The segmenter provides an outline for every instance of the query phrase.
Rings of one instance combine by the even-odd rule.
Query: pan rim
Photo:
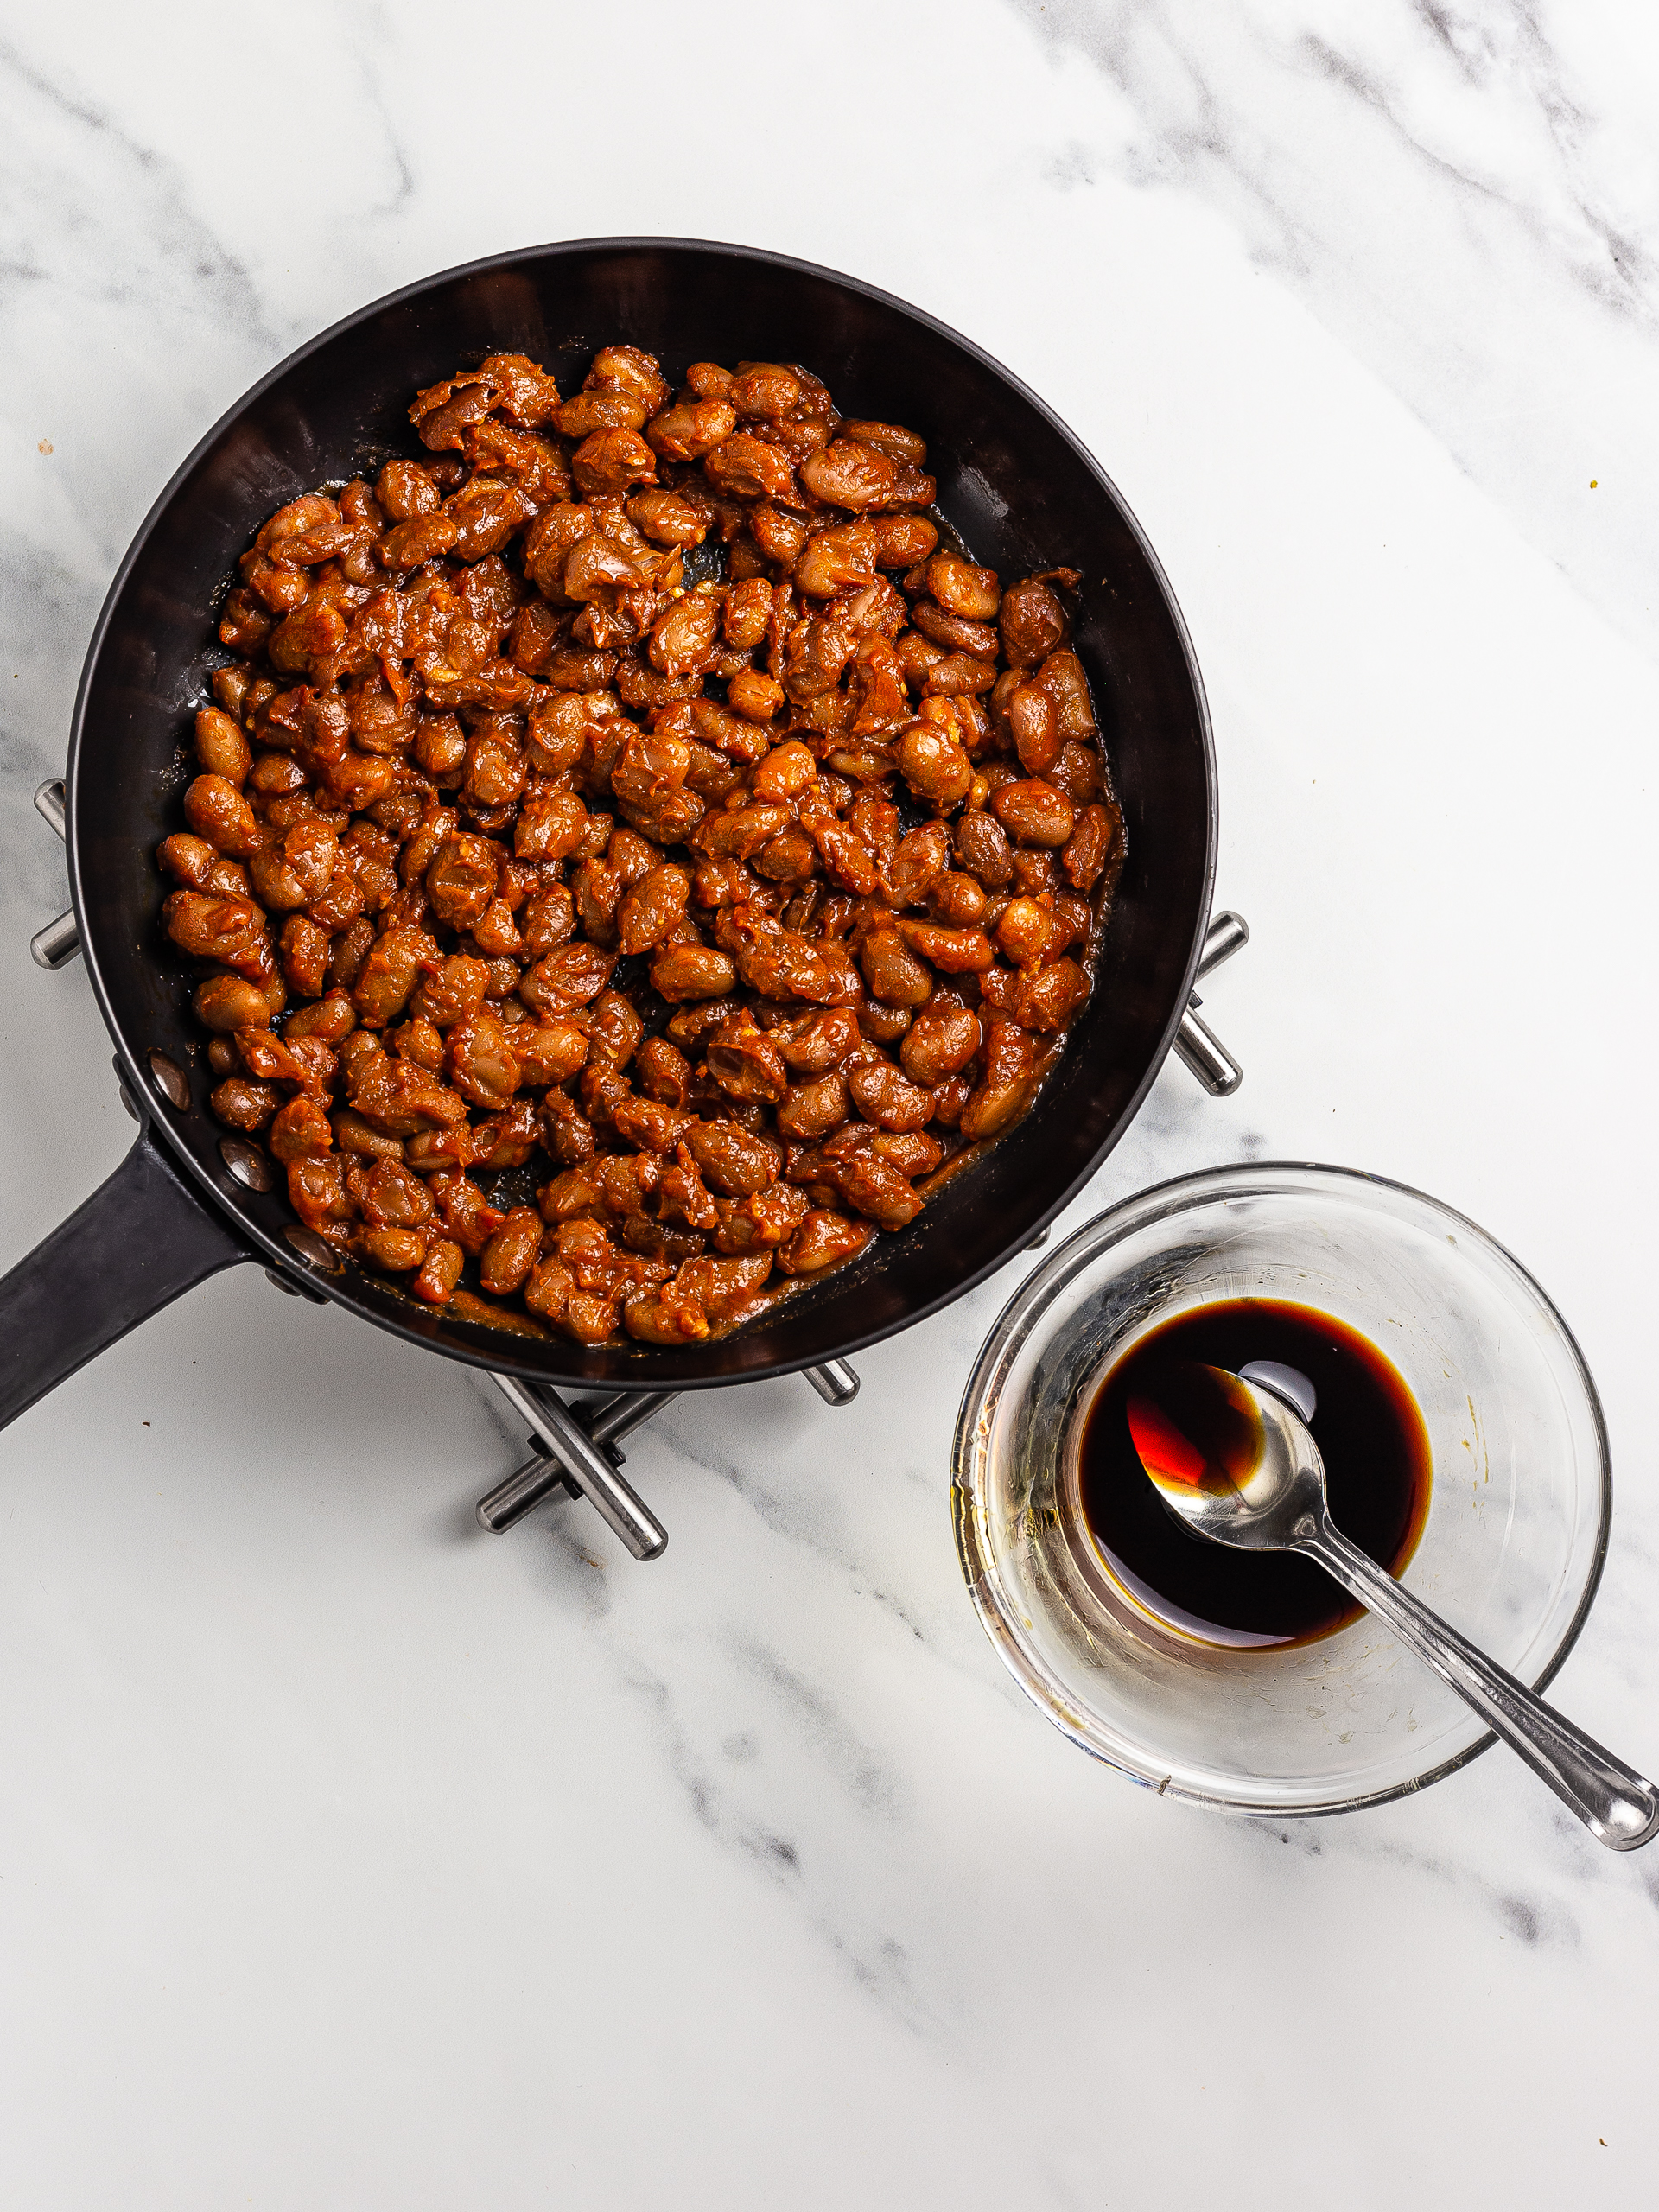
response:
[[[371,319],[460,281],[578,255],[691,252],[810,276],[859,296],[926,330],[982,366],[1048,424],[1115,505],[1147,565],[1172,620],[1192,693],[1202,755],[1205,812],[1202,880],[1180,987],[1145,1069],[1106,1138],[1060,1194],[1015,1230],[993,1256],[895,1319],[809,1353],[701,1375],[652,1371],[656,1346],[626,1355],[610,1370],[551,1376],[543,1363],[526,1363],[509,1348],[524,1340],[479,1325],[450,1323],[502,1339],[486,1350],[437,1338],[356,1295],[350,1274],[340,1280],[297,1262],[294,1250],[264,1230],[219,1183],[185,1133],[162,1111],[146,1115],[214,1214],[230,1220],[251,1252],[353,1315],[416,1346],[480,1369],[579,1389],[714,1389],[770,1379],[855,1355],[939,1313],[998,1272],[1050,1226],[1092,1179],[1141,1109],[1173,1045],[1194,981],[1213,897],[1218,832],[1218,784],[1211,722],[1203,679],[1185,618],[1152,542],[1114,481],[1087,447],[1048,404],[995,358],[936,316],[864,280],[797,257],[723,241],[664,235],[557,240],[510,249],[435,272],[365,303],[308,339],[250,386],[198,439],[152,503],[115,572],[90,636],[72,715],[66,769],[66,849],[71,894],[88,977],[134,1098],[149,1101],[152,1089],[147,1070],[118,1021],[87,921],[79,855],[79,770],[91,692],[100,655],[127,584],[156,527],[181,489],[245,412],[305,360]]]

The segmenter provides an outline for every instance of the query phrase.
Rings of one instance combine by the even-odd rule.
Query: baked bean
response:
[[[265,993],[253,983],[229,974],[218,976],[199,986],[192,1002],[197,1017],[207,1029],[226,1034],[245,1028],[268,1028],[272,1013]]]
[[[517,1207],[508,1211],[505,1219],[487,1241],[480,1258],[480,1281],[485,1291],[495,1296],[506,1296],[520,1288],[539,1256],[543,1226],[541,1217],[534,1208]]]
[[[597,431],[609,429],[641,429],[650,411],[641,399],[626,393],[598,390],[582,392],[561,404],[552,420],[562,435],[580,441]]]
[[[362,1191],[361,1204],[365,1218],[375,1224],[405,1229],[416,1228],[432,1217],[435,1205],[426,1185],[398,1159],[383,1156],[373,1160]]]
[[[1014,584],[1003,596],[998,620],[1002,649],[1011,667],[1034,668],[1066,640],[1070,626],[1063,604],[1048,585],[1033,579]]]
[[[1092,804],[1083,810],[1062,854],[1062,865],[1068,878],[1080,893],[1090,890],[1100,876],[1110,850],[1116,827],[1105,807]]]
[[[671,863],[650,868],[621,902],[617,920],[618,945],[625,954],[642,953],[661,944],[683,921],[692,880],[688,870]]]
[[[909,1007],[893,1006],[874,999],[868,999],[858,1008],[857,1023],[861,1036],[874,1044],[886,1046],[899,1042],[907,1032],[912,1018],[912,1010]]]
[[[840,435],[918,468],[925,465],[928,453],[925,442],[917,433],[899,426],[874,420],[851,418],[841,423]]]
[[[289,912],[321,899],[328,887],[337,863],[339,847],[334,833],[321,822],[302,820],[286,831],[280,839],[262,845],[249,859],[249,874],[254,892],[266,909]]]
[[[899,483],[899,469],[893,459],[877,448],[850,439],[838,439],[801,464],[801,481],[812,496],[829,505],[860,512],[867,508],[892,503]]]
[[[753,789],[757,800],[780,804],[799,797],[816,781],[817,764],[808,747],[798,740],[791,740],[775,746],[758,766],[753,777]]]
[[[389,1159],[401,1160],[405,1157],[404,1141],[378,1131],[355,1111],[346,1108],[334,1114],[332,1122],[336,1147],[361,1160]]]
[[[1034,1057],[1028,1036],[1019,1026],[1001,1017],[993,1017],[988,1026],[984,1046],[982,1077],[963,1111],[959,1125],[963,1137],[976,1141],[1000,1135],[1027,1105],[1035,1087]]]
[[[995,932],[998,947],[1016,967],[1027,967],[1040,960],[1049,946],[1053,932],[1051,912],[1033,898],[1022,896],[1009,902],[997,923]]]
[[[419,1268],[424,1258],[427,1239],[416,1231],[401,1229],[364,1225],[353,1240],[354,1248],[378,1270],[386,1273],[410,1272]]]
[[[377,940],[364,963],[352,994],[359,1020],[365,1028],[382,1028],[396,1019],[406,1007],[423,964],[436,957],[436,945],[425,932],[415,927],[393,927]]]
[[[871,1060],[853,1067],[846,1078],[849,1093],[866,1119],[887,1130],[910,1130],[921,1128],[931,1116],[931,1101],[928,1091],[908,1080],[899,1070],[886,1061]]]
[[[785,1065],[779,1049],[747,1014],[728,1018],[710,1039],[707,1048],[706,1063],[709,1077],[732,1097],[773,1105],[781,1101],[788,1086]]]
[[[668,675],[703,674],[712,668],[717,656],[721,611],[719,601],[711,594],[696,591],[676,600],[658,619],[650,632],[650,654],[653,665]]]
[[[1034,680],[1054,698],[1063,738],[1084,741],[1095,734],[1096,724],[1086,677],[1076,654],[1069,651],[1056,651],[1046,657]]]
[[[809,537],[794,566],[794,577],[798,588],[812,596],[830,598],[849,587],[869,582],[876,574],[876,534],[868,522],[856,521],[828,528]]]
[[[791,823],[788,810],[783,805],[760,803],[742,807],[704,817],[692,842],[715,860],[747,860]]]
[[[825,619],[811,618],[795,626],[787,639],[782,682],[785,695],[798,705],[804,704],[836,687],[853,651],[852,641],[840,625]]]
[[[448,1303],[460,1282],[466,1255],[460,1243],[441,1237],[429,1244],[423,1262],[410,1287],[414,1294],[427,1303],[440,1306]]]
[[[809,1210],[789,1243],[779,1253],[777,1265],[790,1276],[813,1275],[849,1259],[867,1247],[874,1232],[868,1224],[850,1222],[843,1216],[822,1208]]]
[[[925,824],[908,833],[900,842],[887,874],[893,905],[902,907],[923,899],[949,866],[951,847],[951,834],[945,823],[937,822]]]
[[[729,1117],[702,1121],[687,1127],[684,1141],[705,1183],[728,1197],[743,1197],[765,1188],[776,1176],[779,1163],[770,1147]]]
[[[654,451],[638,433],[629,429],[598,429],[584,438],[573,456],[571,466],[576,481],[587,497],[625,493],[634,483],[655,481],[656,467]]]
[[[988,938],[977,928],[952,928],[900,917],[896,926],[907,946],[946,975],[979,972],[989,967],[995,956]]]
[[[263,939],[264,920],[263,912],[245,898],[225,898],[181,890],[170,894],[162,907],[162,921],[171,939],[188,955],[228,963]]]
[[[938,605],[950,614],[978,624],[995,623],[1001,599],[999,578],[993,569],[978,567],[953,553],[941,550],[927,563],[923,582]],[[988,649],[994,657],[997,642],[993,636]],[[987,649],[978,645],[966,649],[982,652]]]
[[[930,1088],[962,1071],[982,1046],[982,1027],[978,1018],[972,1011],[961,1006],[925,1006],[916,1015],[900,1048],[900,1060],[906,1072],[915,1083]]]
[[[755,857],[755,867],[760,873],[775,881],[789,882],[810,875],[817,862],[817,849],[811,839],[798,829],[791,829],[770,840]]]
[[[951,871],[940,875],[928,892],[928,904],[931,918],[957,930],[979,924],[986,912],[987,896],[976,879],[964,873]]]
[[[784,1022],[771,1032],[787,1068],[794,1074],[818,1075],[839,1065],[857,1046],[859,1033],[856,1017],[848,1008],[836,1008]]]
[[[909,569],[925,560],[938,543],[936,526],[924,516],[902,512],[870,514],[868,520],[875,537],[877,564],[883,569]]]
[[[327,995],[294,1010],[286,1021],[284,1034],[291,1041],[304,1036],[315,1036],[332,1046],[339,1046],[356,1025],[355,1010],[344,989],[334,988]]]
[[[519,1065],[512,1049],[510,1029],[494,1014],[484,1010],[460,1020],[448,1034],[445,1066],[454,1088],[472,1105],[496,1111],[507,1103],[521,1082]]]
[[[729,704],[737,713],[760,724],[770,721],[785,702],[784,688],[772,678],[755,670],[744,669],[732,677],[727,689]]]
[[[191,829],[218,852],[245,859],[258,849],[262,840],[260,827],[249,804],[235,784],[218,773],[200,774],[185,791],[184,810]]]
[[[916,1007],[924,1004],[931,995],[934,984],[926,967],[914,955],[897,930],[879,930],[865,938],[857,956],[872,996],[890,1005]]]
[[[563,945],[536,963],[523,977],[517,988],[525,1004],[540,1012],[560,1014],[591,1000],[604,988],[615,964],[616,954],[579,940]]]
[[[724,397],[714,397],[678,404],[658,415],[646,425],[645,437],[658,454],[673,461],[688,461],[700,460],[732,435],[739,421],[736,410]]]
[[[702,464],[704,473],[715,492],[728,498],[744,500],[786,499],[793,495],[794,474],[789,454],[783,448],[740,430],[708,452]]]
[[[874,1156],[888,1163],[908,1179],[931,1173],[940,1163],[944,1155],[944,1145],[919,1130],[893,1131],[883,1130],[872,1140],[871,1151]]]
[[[629,394],[641,400],[649,413],[655,413],[670,397],[670,386],[655,356],[630,344],[602,346],[596,354],[586,380],[587,388],[613,390]]]
[[[1028,971],[1022,978],[1014,1015],[1023,1028],[1040,1033],[1054,1033],[1065,1028],[1089,996],[1089,980],[1081,967],[1069,957],[1061,957]]]
[[[917,721],[904,731],[899,740],[899,766],[906,783],[917,797],[939,807],[953,807],[967,797],[973,781],[973,767],[965,752],[939,725]]]
[[[671,1003],[720,997],[730,991],[736,979],[734,963],[726,953],[703,945],[671,945],[658,954],[651,970],[652,988]]]
[[[965,652],[950,652],[931,661],[924,683],[929,697],[970,697],[990,690],[997,678],[995,663]]]
[[[790,1086],[778,1110],[777,1123],[781,1133],[797,1141],[814,1141],[829,1134],[846,1122],[850,1110],[847,1081],[836,1069],[810,1081]]]
[[[269,1147],[274,1157],[285,1166],[305,1160],[326,1158],[334,1150],[334,1135],[327,1115],[317,1102],[302,1096],[290,1098],[274,1117],[270,1128]]]
[[[1015,893],[1051,901],[1060,892],[1061,881],[1058,856],[1053,849],[1037,848],[1020,848],[1013,853]]]
[[[453,832],[442,839],[425,874],[426,892],[437,918],[452,928],[465,930],[480,918],[496,895],[499,871],[495,850],[486,838],[471,832]]]
[[[799,405],[804,393],[798,378],[788,368],[778,364],[760,362],[743,365],[728,390],[728,396],[742,417],[781,417]]]
[[[177,833],[167,838],[158,849],[157,858],[162,866],[180,882],[192,889],[206,892],[213,888],[211,878],[222,858],[205,839],[186,833]]]
[[[784,506],[772,506],[768,501],[750,508],[750,529],[761,552],[779,564],[779,569],[788,569],[798,560],[810,532],[800,515],[793,515]]]
[[[1030,776],[1037,776],[1053,767],[1059,756],[1062,743],[1058,712],[1052,693],[1033,682],[1025,682],[1014,687],[1007,702],[1007,720],[1020,763]]]
[[[884,1229],[903,1228],[921,1211],[923,1203],[906,1177],[887,1161],[870,1153],[853,1154],[835,1163],[834,1181],[849,1204]]]
[[[236,1075],[226,1076],[209,1095],[209,1109],[222,1123],[251,1135],[267,1127],[283,1102],[283,1093],[273,1084]]]
[[[1027,844],[1052,849],[1065,846],[1072,834],[1076,817],[1071,802],[1051,785],[1038,778],[1004,785],[991,795],[991,809],[1009,835]]]
[[[196,714],[194,728],[195,751],[203,770],[238,788],[245,783],[252,766],[252,752],[242,731],[231,716],[218,708],[206,706]]]
[[[925,598],[916,601],[910,608],[911,619],[920,632],[949,655],[965,654],[995,664],[998,646],[997,631],[985,624],[969,620]],[[952,556],[938,555],[929,565],[929,573],[943,560]]]
[[[618,1135],[626,1141],[652,1154],[665,1154],[672,1151],[696,1117],[691,1113],[656,1099],[632,1097],[618,1105],[612,1118]]]

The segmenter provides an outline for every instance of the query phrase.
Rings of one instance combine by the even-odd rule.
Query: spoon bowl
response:
[[[1236,1548],[1252,1550],[1293,1549],[1316,1530],[1325,1510],[1326,1476],[1320,1452],[1303,1419],[1276,1391],[1218,1368],[1187,1363],[1176,1370],[1180,1408],[1145,1397],[1132,1398],[1128,1409],[1131,1435],[1144,1467],[1166,1508],[1192,1532]]]

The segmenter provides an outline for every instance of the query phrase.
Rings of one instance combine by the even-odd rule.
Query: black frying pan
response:
[[[1216,831],[1214,761],[1200,677],[1179,610],[1151,548],[1104,473],[1041,402],[967,340],[889,296],[808,264],[742,248],[649,238],[552,245],[499,257],[428,279],[352,315],[270,373],[212,429],[162,493],[120,567],[93,633],[74,711],[67,774],[69,874],[84,955],[142,1130],[124,1166],[0,1284],[0,1426],[150,1313],[219,1268],[252,1259],[385,1329],[462,1361],[545,1382],[681,1389],[814,1367],[893,1333],[968,1290],[1027,1243],[1096,1168],[1145,1096],[1180,1023],[1209,914]],[[251,536],[276,505],[318,484],[374,471],[389,452],[412,451],[405,410],[414,390],[491,351],[524,350],[575,389],[596,347],[628,341],[656,353],[672,378],[696,359],[798,359],[825,379],[842,412],[904,422],[926,437],[941,506],[976,556],[1008,578],[1069,563],[1087,576],[1075,643],[1090,677],[1127,824],[1128,852],[1091,999],[1033,1110],[973,1169],[946,1185],[912,1226],[734,1338],[696,1349],[580,1346],[510,1335],[424,1309],[348,1264],[330,1274],[295,1250],[284,1196],[245,1189],[227,1170],[186,971],[163,938],[156,844],[179,826],[190,715],[217,661],[210,611]],[[187,1073],[188,1103],[168,1098],[166,1060]]]

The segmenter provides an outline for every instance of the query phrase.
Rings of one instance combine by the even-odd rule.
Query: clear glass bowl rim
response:
[[[993,1593],[1001,1593],[995,1562],[970,1556],[972,1442],[996,1371],[1011,1347],[1030,1332],[1058,1281],[1134,1232],[1199,1204],[1270,1192],[1289,1177],[1306,1188],[1326,1181],[1387,1193],[1427,1209],[1478,1244],[1520,1280],[1557,1333],[1583,1390],[1596,1438],[1599,1476],[1596,1541],[1583,1592],[1556,1646],[1529,1686],[1538,1694],[1549,1686],[1577,1643],[1599,1589],[1610,1539],[1612,1501],[1611,1454],[1604,1413],[1592,1376],[1573,1332],[1540,1283],[1510,1251],[1465,1214],[1412,1185],[1367,1171],[1311,1161],[1256,1161],[1198,1170],[1143,1188],[1081,1225],[1015,1290],[992,1326],[965,1386],[953,1442],[951,1482],[958,1560],[972,1601],[991,1643],[1023,1691],[1069,1739],[1136,1785],[1189,1803],[1255,1819],[1323,1817],[1379,1805],[1417,1793],[1469,1764],[1497,1740],[1491,1732],[1418,1777],[1343,1799],[1272,1808],[1167,1781],[1160,1785],[1117,1763],[1077,1733],[1049,1694],[1042,1673],[1028,1662]]]

